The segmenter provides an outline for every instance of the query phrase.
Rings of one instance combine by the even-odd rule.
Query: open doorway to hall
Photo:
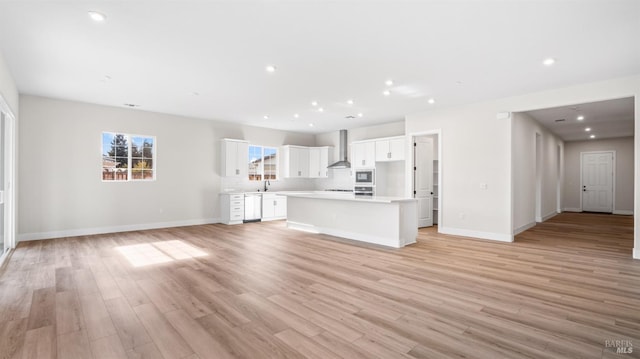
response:
[[[556,216],[560,213],[572,213],[570,224],[565,223],[568,233],[575,230],[595,234],[599,230],[607,231],[596,224],[604,214],[604,220],[633,223],[634,205],[634,97],[568,105],[557,107],[512,113],[513,232],[516,240],[523,240],[519,234],[541,223],[552,223],[566,221],[567,215]],[[625,251],[632,252],[633,242],[633,226],[631,223],[631,234],[624,240],[629,242]],[[591,214],[597,215],[590,221]]]

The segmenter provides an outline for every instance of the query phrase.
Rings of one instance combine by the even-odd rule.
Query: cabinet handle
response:
[[[237,169],[235,171],[237,176],[238,174],[239,176],[239,169]]]
[[[362,164],[364,167],[365,163],[365,160],[362,160]]]
[[[391,158],[391,154],[390,151],[387,155],[387,158]]]
[[[275,207],[277,205],[277,203],[274,199],[273,205],[274,204]]]

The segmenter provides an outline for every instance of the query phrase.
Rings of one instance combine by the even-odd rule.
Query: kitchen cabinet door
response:
[[[221,176],[226,177],[248,177],[248,142],[235,140],[223,140],[221,143]]]
[[[353,161],[352,166],[355,168],[371,168],[375,167],[375,156],[376,150],[374,141],[370,141],[366,142],[357,142],[352,144],[353,157]]]

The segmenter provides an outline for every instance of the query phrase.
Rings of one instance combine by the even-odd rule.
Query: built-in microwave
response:
[[[366,185],[369,186],[374,186],[375,184],[375,169],[357,169],[359,170],[355,170],[355,185],[358,186]]]

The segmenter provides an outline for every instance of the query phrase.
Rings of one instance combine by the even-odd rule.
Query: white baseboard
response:
[[[635,248],[633,249],[633,253],[632,255],[633,259],[640,259],[640,248]]]
[[[519,227],[515,229],[513,234],[514,236],[523,232],[529,229],[534,227],[536,224],[536,222],[534,221]]]
[[[444,227],[439,227],[438,232],[440,233],[461,236],[500,241],[505,242],[513,242],[513,235],[497,233],[476,231],[472,230],[460,229],[456,228]]]
[[[210,219],[201,219],[165,222],[117,226],[104,227],[88,228],[57,231],[18,234],[18,241],[26,241],[48,239],[67,237],[81,236],[101,234],[133,231],[154,229],[186,226],[210,224],[220,223],[219,218],[214,218]]]
[[[580,208],[565,208],[564,207],[563,212],[582,212],[582,209]]]
[[[557,215],[558,213],[555,211],[548,213],[547,215],[543,216],[542,221],[543,222],[544,222],[553,217]]]
[[[615,210],[614,209],[613,214],[620,215],[634,215],[634,211],[632,210]]]

